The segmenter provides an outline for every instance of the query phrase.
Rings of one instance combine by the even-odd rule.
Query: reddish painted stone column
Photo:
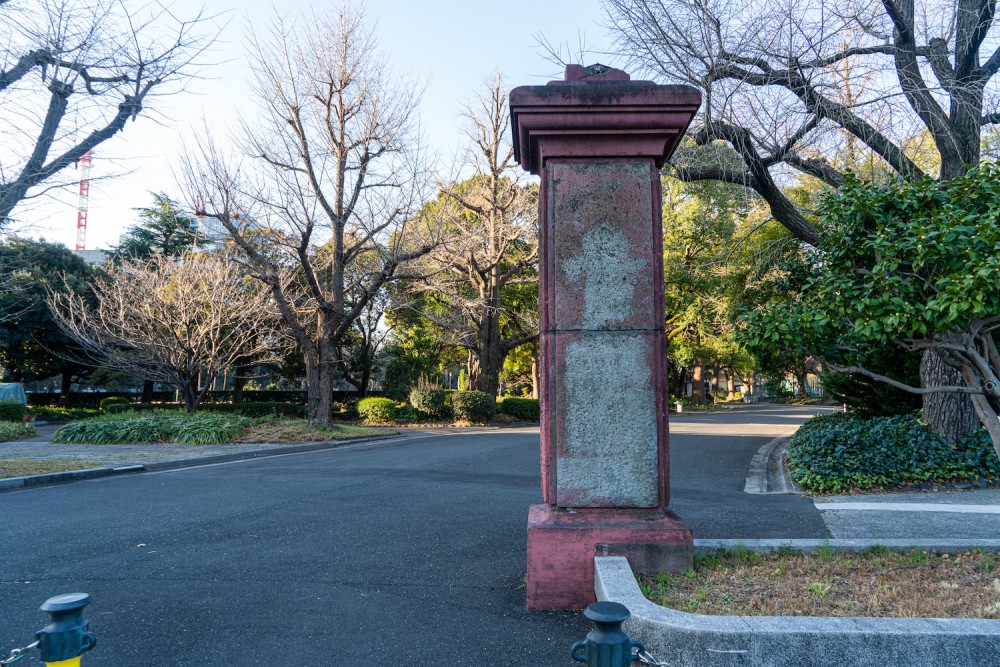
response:
[[[627,556],[636,571],[681,570],[691,566],[692,536],[690,528],[669,509],[668,395],[666,382],[661,215],[660,166],[672,154],[701,102],[696,88],[631,81],[625,72],[605,67],[569,65],[564,81],[516,88],[509,95],[516,156],[523,168],[540,176],[541,442],[543,504],[530,507],[528,523],[528,606],[532,609],[577,609],[594,600],[593,559],[595,553]]]

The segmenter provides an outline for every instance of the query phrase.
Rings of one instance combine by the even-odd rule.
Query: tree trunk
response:
[[[333,424],[332,412],[333,408],[333,389],[338,361],[335,347],[327,340],[320,340],[318,347],[318,356],[314,357],[313,363],[314,367],[313,373],[307,373],[308,387],[309,421],[310,425],[329,427]]]
[[[473,383],[473,389],[486,393],[492,396],[497,396],[499,389],[500,375],[505,355],[498,345],[497,347],[480,350],[477,382]]]
[[[182,393],[185,409],[187,413],[191,414],[195,412],[197,408],[199,393],[199,382],[200,374],[196,374],[189,378],[182,386]]]
[[[733,372],[731,370],[727,370],[726,374],[727,396],[727,401],[735,401],[735,381]]]
[[[947,439],[949,443],[954,444],[964,435],[982,426],[972,401],[967,395],[948,393],[929,393],[923,395],[923,420],[931,431]],[[921,360],[920,367],[921,386],[926,387],[948,385],[964,385],[964,380],[960,371],[949,366],[943,362],[936,352],[927,349]]]
[[[61,376],[61,383],[60,396],[58,400],[58,405],[61,407],[67,407],[68,405],[72,381],[72,373],[69,371],[64,371]]]
[[[470,385],[472,389],[484,392],[492,396],[497,396],[499,389],[499,379],[506,353],[502,346],[499,316],[484,316],[478,332],[477,346],[478,358],[478,367],[475,375],[470,374]]]
[[[800,374],[796,374],[796,381],[797,381],[799,397],[802,398],[808,398],[807,378],[805,372]]]
[[[248,379],[248,376],[252,369],[251,365],[243,364],[237,364],[234,369],[232,403],[237,404],[244,402],[244,389]]]
[[[146,404],[151,403],[153,399],[153,395],[155,387],[155,382],[151,380],[144,380],[140,400],[141,403]]]
[[[699,406],[705,406],[707,402],[706,398],[704,382],[704,363],[701,358],[696,357],[693,364],[692,375],[692,404]]]

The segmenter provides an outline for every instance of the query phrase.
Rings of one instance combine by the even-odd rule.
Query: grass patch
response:
[[[975,550],[966,552],[937,554],[918,549],[896,553],[880,546],[862,552],[844,552],[829,548],[812,553],[788,552],[748,555],[747,550],[725,551],[696,557],[693,569],[680,574],[640,575],[640,585],[644,594],[657,604],[686,612],[713,615],[760,615],[793,616],[977,618],[1000,619],[1000,556]]]
[[[0,442],[12,441],[36,435],[34,427],[27,423],[17,422],[0,422]]]
[[[69,423],[56,431],[53,436],[52,443],[77,444],[152,444],[165,443],[188,444],[221,444],[230,443],[240,438],[254,420],[240,415],[216,413],[202,413],[190,414],[167,411],[153,412],[128,412],[104,415],[94,418]]]
[[[19,459],[0,459],[0,478],[7,478],[86,469],[96,467],[93,463],[63,460],[41,460]]]
[[[385,428],[345,425],[334,425],[330,427],[310,426],[305,419],[285,419],[261,421],[248,426],[237,441],[244,443],[260,443],[291,444],[334,440],[392,434],[396,432]]]

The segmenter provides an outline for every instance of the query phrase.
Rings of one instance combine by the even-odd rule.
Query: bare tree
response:
[[[659,77],[700,87],[705,102],[691,134],[702,147],[728,143],[742,160],[705,160],[706,151],[676,154],[671,173],[685,181],[719,180],[752,188],[769,204],[773,217],[806,244],[819,245],[822,237],[808,211],[795,204],[781,187],[792,178],[814,180],[832,188],[842,185],[844,169],[898,174],[908,179],[920,179],[928,168],[933,176],[948,180],[979,164],[984,128],[1000,123],[1000,96],[996,76],[1000,68],[1000,41],[995,18],[996,0],[888,0],[861,2],[854,0],[791,0],[778,4],[761,0],[733,4],[724,0],[604,0],[619,45],[639,67]],[[927,393],[924,400],[924,418],[936,432],[954,440],[978,424],[971,401],[958,394]],[[926,387],[962,384],[961,373],[933,353],[927,353],[920,373]],[[928,136],[933,159],[921,159],[918,142]]]
[[[0,17],[7,33],[0,40],[0,132],[0,229],[9,222],[12,211],[20,202],[66,184],[56,176],[90,150],[124,130],[127,121],[148,110],[156,97],[178,92],[199,70],[198,58],[217,36],[219,27],[200,13],[189,20],[179,20],[160,3],[134,8],[119,0],[11,0],[0,4]]]
[[[200,213],[218,220],[225,227],[249,272],[267,284],[305,359],[310,424],[331,423],[332,392],[340,359],[337,349],[383,286],[407,274],[401,267],[432,249],[435,240],[410,222],[423,197],[426,181],[421,171],[415,120],[420,88],[396,78],[385,65],[371,26],[362,13],[344,5],[327,14],[310,14],[296,29],[277,19],[267,40],[254,37],[255,93],[264,113],[262,122],[243,131],[241,159],[227,160],[207,136],[185,157],[183,169],[189,192]]]
[[[279,321],[267,287],[245,276],[238,264],[197,253],[176,258],[157,256],[144,260],[125,260],[108,268],[106,274],[96,279],[92,287],[97,306],[91,308],[80,295],[52,293],[47,300],[58,326],[84,349],[92,363],[178,387],[188,412],[194,412],[211,385],[211,379],[240,359],[273,357],[281,351],[280,339],[273,326]]]
[[[499,388],[499,375],[508,352],[538,337],[537,300],[537,194],[521,183],[510,140],[506,90],[498,73],[486,94],[479,97],[476,106],[465,109],[470,145],[467,162],[476,173],[464,182],[441,184],[441,197],[425,209],[425,215],[436,220],[446,231],[446,241],[423,260],[428,277],[413,283],[413,289],[424,294],[424,315],[449,334],[449,344],[468,350],[470,388],[495,395]]]

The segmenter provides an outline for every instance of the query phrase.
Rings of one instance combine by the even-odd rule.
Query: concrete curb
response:
[[[902,538],[904,539],[746,539],[742,540],[728,539],[694,539],[694,553],[702,555],[721,549],[731,551],[740,546],[751,552],[770,553],[786,549],[808,552],[816,551],[825,548],[831,548],[843,551],[863,551],[877,546],[884,547],[894,551],[904,551],[914,548],[950,553],[972,549],[979,549],[985,551],[1000,551],[1000,539],[959,539],[955,540]]]
[[[755,454],[750,463],[745,483],[744,492],[750,494],[803,494],[802,489],[789,477],[784,462],[784,452],[790,435],[776,437],[764,444]]]
[[[29,487],[41,486],[116,475],[144,471],[144,467],[140,465],[133,465],[114,468],[102,467],[79,470],[0,479],[0,491],[12,490]]]
[[[623,603],[632,614],[624,626],[631,639],[642,642],[651,655],[673,667],[827,667],[831,665],[850,665],[854,667],[887,667],[897,665],[912,667],[967,667],[994,665],[1000,646],[1000,621],[975,619],[923,619],[709,616],[685,613],[661,607],[644,598],[626,558],[621,557],[595,557],[595,591],[598,599]]]
[[[0,492],[97,478],[129,473],[159,471],[176,469],[289,454],[326,450],[355,444],[384,441],[400,438],[401,433],[390,435],[369,436],[326,442],[276,447],[271,449],[156,462],[147,464],[116,467],[102,467],[73,471],[0,479]]]

